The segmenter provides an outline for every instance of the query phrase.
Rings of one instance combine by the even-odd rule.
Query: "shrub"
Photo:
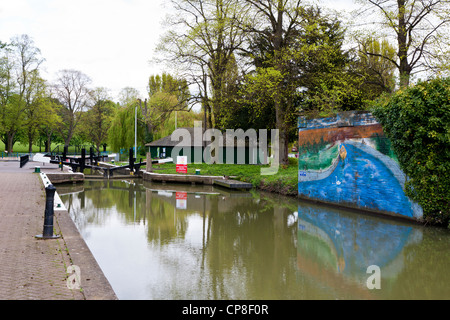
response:
[[[435,79],[425,82],[420,82],[416,85],[399,92],[388,98],[378,100],[377,105],[371,110],[381,124],[386,135],[391,141],[401,167],[408,177],[405,187],[406,194],[421,205],[424,211],[424,221],[444,225],[450,227],[450,110],[450,78],[444,79]]]

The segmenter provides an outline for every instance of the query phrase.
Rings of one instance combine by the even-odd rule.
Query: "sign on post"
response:
[[[176,172],[179,173],[187,173],[187,156],[177,156]]]

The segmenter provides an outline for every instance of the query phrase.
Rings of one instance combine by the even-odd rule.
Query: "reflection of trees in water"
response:
[[[296,271],[295,267],[297,227],[295,223],[288,226],[287,221],[292,210],[280,205],[279,200],[257,195],[242,197],[238,195],[194,193],[187,193],[187,210],[177,209],[175,193],[160,193],[144,188],[140,185],[126,184],[120,181],[101,182],[85,183],[85,191],[69,197],[72,210],[77,207],[86,223],[102,224],[104,220],[108,218],[109,210],[113,210],[128,223],[142,223],[146,225],[148,242],[161,246],[170,246],[171,250],[161,250],[161,260],[165,269],[178,276],[168,279],[170,290],[165,296],[180,297],[189,297],[185,294],[191,291],[202,292],[201,296],[213,299],[234,298],[269,298],[289,297],[289,289],[295,281]],[[189,245],[186,235],[190,223],[201,223],[201,228],[195,228],[196,232],[200,232],[201,243],[196,246]],[[180,279],[179,273],[190,273],[189,284],[171,283]]]
[[[275,297],[289,297],[289,289],[292,285],[291,281],[295,282],[295,268],[296,254],[295,239],[297,235],[297,228],[295,224],[289,227],[286,222],[288,215],[293,213],[285,208],[275,206],[262,198],[258,203],[255,199],[250,199],[235,206],[224,212],[212,211],[210,217],[210,223],[208,227],[207,258],[213,284],[213,288],[218,291],[213,298],[243,298],[249,296],[254,298],[269,299]],[[237,296],[233,296],[233,292],[227,292],[229,282],[235,283],[242,282],[242,291]]]

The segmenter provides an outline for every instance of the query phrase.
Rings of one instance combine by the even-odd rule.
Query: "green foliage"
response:
[[[419,82],[416,86],[408,88],[403,91],[399,91],[391,97],[378,101],[378,105],[373,108],[373,112],[383,127],[384,132],[390,139],[397,155],[400,165],[405,173],[409,178],[405,186],[407,195],[421,205],[424,211],[424,221],[450,226],[450,78],[444,79],[434,79],[427,82]]]
[[[146,127],[146,133],[145,142],[150,142],[169,134],[173,131],[167,132],[169,122],[173,113],[177,111],[187,111],[188,106],[187,102],[190,96],[189,88],[186,79],[176,78],[169,74],[163,73],[162,75],[150,76],[148,87],[149,101],[140,102],[140,107]],[[172,129],[176,129],[173,125]]]
[[[300,104],[302,108],[302,114],[310,118],[332,116],[341,111],[364,109],[367,101],[362,90],[362,78],[354,72],[349,51],[344,50],[343,45],[346,31],[338,18],[322,14],[320,9],[311,9],[304,12],[303,29],[298,41],[296,50],[291,54],[294,58],[300,75],[300,85],[308,90],[303,93],[303,98]]]
[[[111,147],[116,152],[124,148],[126,149],[134,147],[135,135],[135,120],[136,104],[131,104],[126,107],[117,108],[108,133]],[[139,107],[137,109],[137,142],[138,146],[144,145],[145,125],[140,119],[142,119],[142,114]]]
[[[379,40],[371,36],[369,36],[359,41],[359,46],[358,59],[355,59],[353,68],[362,76],[364,83],[363,89],[369,98],[373,99],[384,93],[393,93],[395,86],[395,65],[390,61],[395,60],[396,52],[394,47],[390,44],[388,40],[384,39]]]

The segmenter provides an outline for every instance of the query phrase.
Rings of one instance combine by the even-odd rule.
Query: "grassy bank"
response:
[[[200,169],[200,175],[226,176],[241,181],[252,183],[253,186],[261,190],[279,193],[285,195],[297,195],[298,177],[298,164],[297,159],[291,158],[288,166],[280,166],[278,172],[273,175],[261,175],[261,169],[269,166],[251,165],[223,164],[188,164],[188,174],[195,174],[196,169]],[[172,163],[168,163],[155,166],[155,173],[161,173],[176,174],[176,166]]]

